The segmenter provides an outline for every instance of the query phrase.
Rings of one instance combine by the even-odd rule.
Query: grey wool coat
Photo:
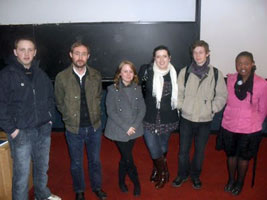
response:
[[[129,86],[125,86],[120,82],[118,89],[113,85],[108,86],[108,91],[106,99],[106,108],[108,117],[106,126],[105,131],[105,136],[110,139],[116,141],[126,142],[132,139],[134,139],[143,135],[143,126],[142,122],[145,115],[146,109],[144,101],[141,90],[141,87],[134,83]],[[128,136],[127,133],[130,127],[134,127],[136,130],[135,134]]]

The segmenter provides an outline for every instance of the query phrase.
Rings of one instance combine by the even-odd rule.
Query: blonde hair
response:
[[[119,83],[121,79],[120,74],[123,66],[127,64],[128,64],[134,73],[134,76],[132,82],[136,83],[137,85],[138,83],[138,78],[135,66],[134,65],[131,61],[126,60],[122,61],[119,65],[119,67],[118,67],[114,77],[114,84],[117,89],[119,89]]]

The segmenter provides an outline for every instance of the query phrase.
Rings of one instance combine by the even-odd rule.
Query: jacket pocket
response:
[[[200,114],[199,112],[200,119],[204,120],[208,120],[212,119],[212,114],[213,116],[212,109],[212,105],[210,100],[205,100],[204,99],[203,104],[200,104],[201,108],[200,109]]]

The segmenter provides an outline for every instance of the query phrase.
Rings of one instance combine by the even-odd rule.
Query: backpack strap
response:
[[[218,78],[218,69],[215,67],[213,67],[214,77],[215,81],[214,92],[214,98],[216,95],[216,89]],[[186,68],[184,82],[184,88],[186,88],[186,84],[189,77],[189,73],[190,75],[189,71],[188,73],[189,67],[188,65]]]
[[[214,98],[216,95],[216,89],[218,78],[218,69],[214,67],[213,66],[214,76],[215,81],[214,92]]]
[[[186,84],[190,73],[188,72],[189,68],[189,66],[186,67],[186,68],[184,80],[184,89],[186,86]]]

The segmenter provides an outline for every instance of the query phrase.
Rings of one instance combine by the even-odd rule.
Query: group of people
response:
[[[221,149],[225,151],[227,158],[227,165],[229,178],[224,190],[237,196],[242,190],[248,166],[249,160],[256,157],[262,136],[262,125],[267,113],[267,82],[255,73],[256,68],[254,59],[252,54],[245,51],[237,55],[235,62],[237,73],[228,75],[226,84],[222,72],[210,64],[210,53],[209,46],[205,41],[201,40],[195,42],[192,47],[192,63],[179,71],[171,63],[171,55],[169,49],[162,45],[155,48],[153,52],[153,62],[142,66],[138,74],[134,65],[131,61],[125,60],[120,63],[114,77],[114,83],[107,88],[106,104],[107,120],[104,135],[116,143],[121,156],[118,166],[118,184],[121,192],[128,193],[128,187],[125,182],[127,174],[134,185],[133,195],[138,196],[142,193],[137,168],[135,164],[132,151],[136,139],[143,136],[153,162],[152,171],[150,181],[154,183],[156,189],[163,188],[170,178],[167,162],[168,144],[172,132],[179,130],[178,176],[172,182],[172,187],[179,187],[190,177],[194,189],[200,189],[202,185],[200,178],[205,151],[205,147],[209,137],[211,123],[214,115],[225,107],[220,135]],[[69,54],[72,64],[56,76],[54,88],[46,74],[38,67],[38,63],[34,58],[37,52],[34,40],[22,37],[15,41],[14,55],[9,64],[0,73],[0,126],[7,134],[13,160],[12,196],[14,200],[28,200],[28,183],[31,160],[33,167],[33,173],[34,195],[36,200],[60,200],[61,198],[51,193],[47,186],[47,175],[52,127],[55,103],[61,115],[66,129],[65,134],[71,160],[71,172],[76,200],[84,200],[85,182],[83,164],[83,148],[86,147],[91,188],[99,199],[106,199],[107,195],[102,188],[102,179],[100,155],[102,131],[101,126],[101,110],[100,106],[102,90],[101,75],[98,71],[87,65],[90,54],[90,49],[85,43],[78,41],[71,46]],[[190,160],[190,150],[194,140],[195,149],[192,160]]]

